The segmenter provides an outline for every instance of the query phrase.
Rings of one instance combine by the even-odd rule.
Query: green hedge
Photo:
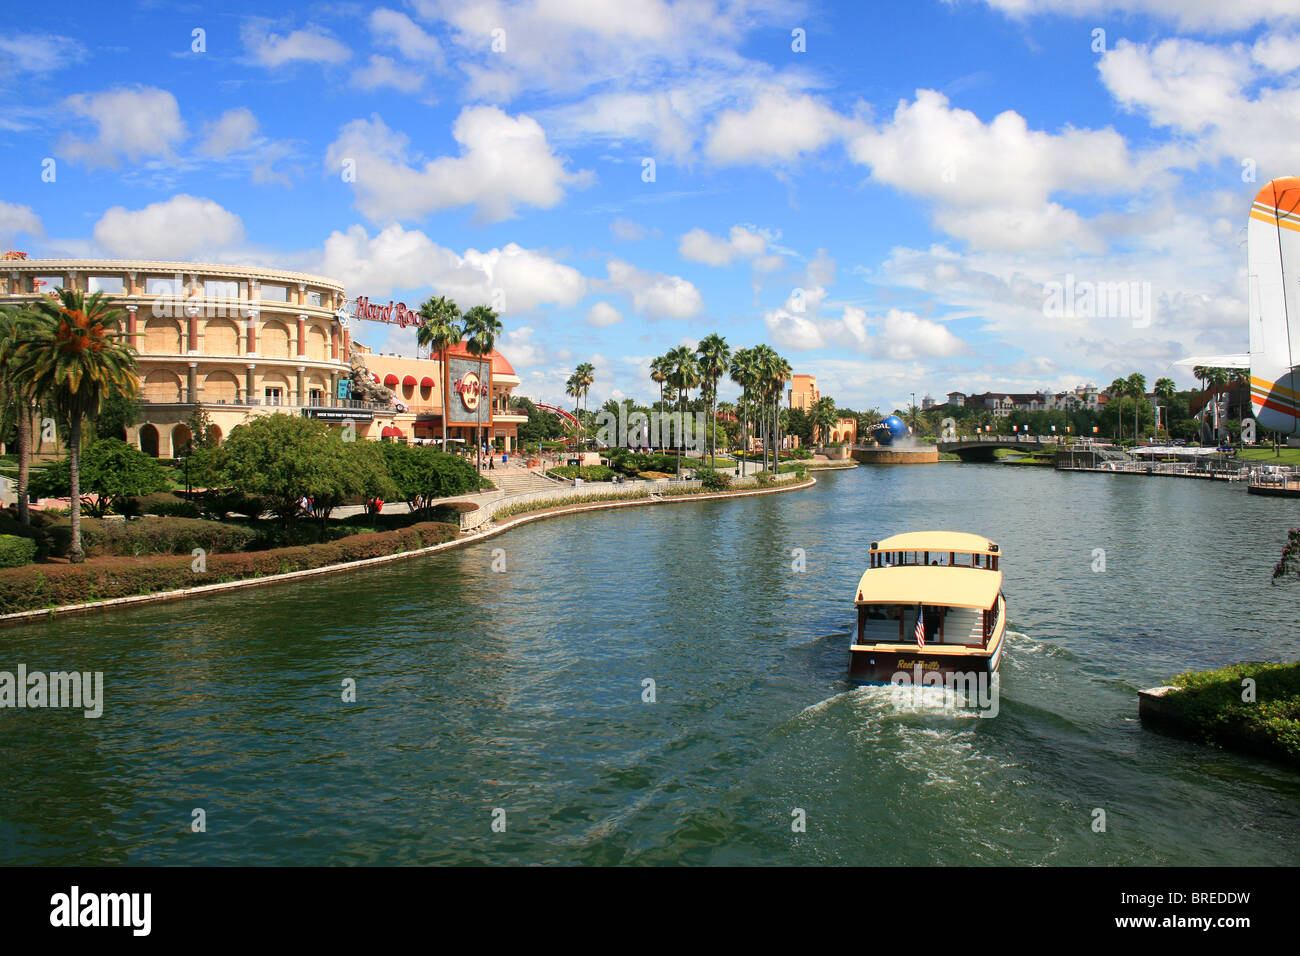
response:
[[[0,538],[0,568],[15,568],[34,563],[37,551],[37,543],[32,538],[14,535],[2,534]]]
[[[597,465],[593,466],[560,466],[549,470],[546,474],[568,479],[581,478],[586,481],[608,481],[618,472],[606,466]]]
[[[1170,682],[1183,690],[1165,696],[1164,700],[1171,709],[1182,716],[1193,729],[1193,734],[1199,741],[1264,755],[1300,766],[1300,662],[1287,664],[1247,662],[1212,671],[1183,673]],[[1243,682],[1248,677],[1256,682],[1254,701],[1243,701]]]
[[[0,534],[24,537],[33,541],[36,546],[36,560],[42,560],[49,555],[51,543],[48,527],[52,520],[44,512],[33,510],[29,512],[30,525],[24,526],[16,518],[16,508],[0,509]]]
[[[148,517],[132,521],[83,518],[81,522],[82,546],[86,557],[111,556],[138,556],[176,554],[189,554],[197,547],[209,553],[232,553],[246,550],[258,540],[259,532],[242,526],[192,518],[168,518]],[[50,553],[55,556],[67,556],[71,540],[70,519],[61,519],[48,526],[50,538]]]
[[[206,571],[194,571],[190,555],[140,559],[119,558],[73,565],[34,565],[0,570],[0,614],[130,596],[285,573],[410,551],[456,538],[459,528],[441,523],[427,522],[394,531],[358,535],[326,544],[238,554],[211,554],[206,560]]]
[[[192,502],[183,497],[167,492],[159,492],[136,499],[136,513],[143,515],[151,515],[164,517],[195,518],[200,517],[200,509]]]

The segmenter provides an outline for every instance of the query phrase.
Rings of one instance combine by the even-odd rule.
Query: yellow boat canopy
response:
[[[912,552],[952,552],[981,554],[998,553],[997,545],[983,536],[962,532],[936,531],[922,531],[899,534],[874,543],[873,550],[881,552],[899,551]]]
[[[989,569],[955,566],[901,565],[868,569],[863,575],[858,586],[856,604],[922,604],[934,606],[965,607],[985,610],[993,607],[1001,588],[1002,572]]]

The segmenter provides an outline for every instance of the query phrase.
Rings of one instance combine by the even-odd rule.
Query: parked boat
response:
[[[855,641],[850,649],[850,678],[866,682],[892,682],[904,672],[912,680],[935,671],[941,680],[996,672],[1005,642],[1006,613],[998,544],[976,534],[944,531],[925,531],[897,535],[871,544],[868,569],[864,572],[856,592],[857,626]]]

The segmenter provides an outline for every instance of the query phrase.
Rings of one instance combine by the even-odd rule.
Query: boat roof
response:
[[[956,566],[899,565],[868,569],[863,575],[858,586],[856,604],[911,604],[988,609],[993,607],[1001,588],[1002,572],[988,569]]]
[[[983,536],[962,532],[940,531],[922,531],[898,534],[874,543],[872,551],[928,551],[937,552],[992,553],[998,552],[997,545]]]

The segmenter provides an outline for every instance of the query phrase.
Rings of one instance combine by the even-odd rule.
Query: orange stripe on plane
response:
[[[1252,390],[1267,393],[1274,392],[1293,400],[1300,399],[1300,392],[1288,388],[1267,380],[1252,376],[1250,380],[1251,384]]]

